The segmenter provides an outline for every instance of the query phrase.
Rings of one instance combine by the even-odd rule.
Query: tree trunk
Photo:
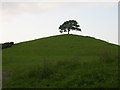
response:
[[[70,31],[71,30],[68,30],[68,35]]]

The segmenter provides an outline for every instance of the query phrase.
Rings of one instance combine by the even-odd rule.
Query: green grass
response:
[[[3,71],[6,75],[3,75],[4,80],[3,81],[3,87],[6,88],[117,88],[118,86],[118,46],[113,44],[108,43],[104,41],[89,37],[74,35],[57,35],[59,36],[55,36],[39,39],[34,40],[26,42],[19,43],[14,45],[13,47],[9,48],[3,50],[3,62],[2,60]]]

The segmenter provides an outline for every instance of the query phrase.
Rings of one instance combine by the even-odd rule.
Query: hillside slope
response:
[[[85,88],[96,87],[118,87],[118,74],[117,70],[118,66],[117,67],[118,55],[118,46],[94,38],[82,36],[74,35],[57,35],[59,36],[54,36],[30,41],[17,44],[16,43],[13,47],[9,48],[3,50],[3,73],[4,71],[3,80],[3,87],[34,87],[40,88],[43,87],[48,87],[46,88],[53,87],[64,87],[62,88],[70,87],[68,88],[75,87],[81,87]]]
[[[18,44],[11,48],[4,51],[6,52],[10,50],[10,52],[12,48],[12,52],[9,53],[9,55],[29,55],[42,56],[44,55],[57,56],[55,55],[59,56],[63,55],[67,56],[72,55],[99,55],[106,49],[112,49],[112,53],[113,52],[116,50],[112,48],[115,48],[115,45],[110,44],[106,42],[92,38],[88,37],[73,35],[57,35],[59,36],[54,36],[46,38],[39,39],[35,40],[22,43]]]

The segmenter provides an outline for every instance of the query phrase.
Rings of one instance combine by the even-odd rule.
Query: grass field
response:
[[[6,88],[117,88],[118,86],[118,46],[113,44],[108,43],[104,41],[96,39],[91,37],[74,35],[57,35],[59,36],[55,36],[44,38],[34,40],[20,43],[13,45],[13,47],[9,48],[3,50],[3,57],[2,61],[3,75],[3,87]]]

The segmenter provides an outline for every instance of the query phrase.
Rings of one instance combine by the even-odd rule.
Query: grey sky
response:
[[[1,26],[2,24],[2,29],[0,29],[1,35],[0,42],[14,41],[15,43],[26,41],[35,39],[49,36],[58,35],[60,34],[58,28],[60,24],[67,20],[73,19],[77,20],[81,27],[82,31],[83,32],[72,31],[69,33],[75,34],[94,37],[100,39],[104,40],[117,44],[118,42],[118,3],[116,2],[109,2],[105,3],[97,2],[96,3],[92,2],[93,3],[88,2],[84,3],[76,2],[48,2],[22,2],[2,2],[0,8],[1,9],[0,14],[2,15],[0,19],[1,22],[2,19]]]

